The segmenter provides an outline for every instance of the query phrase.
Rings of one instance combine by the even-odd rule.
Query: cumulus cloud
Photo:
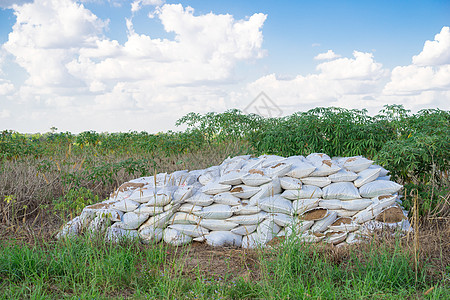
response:
[[[328,52],[318,54],[318,55],[313,58],[316,60],[328,60],[335,59],[341,57],[341,55],[336,54],[331,50],[326,51]]]
[[[329,105],[348,107],[354,107],[362,104],[374,106],[379,104],[369,100],[363,99],[373,99],[382,89],[383,80],[385,80],[389,74],[388,70],[384,69],[381,64],[375,61],[372,54],[355,51],[352,58],[340,58],[319,64],[316,68],[318,72],[316,74],[300,75],[290,80],[284,80],[279,78],[274,74],[267,75],[249,84],[247,88],[251,94],[255,95],[260,91],[265,91],[274,102],[281,106],[290,107],[288,113],[295,111],[303,111],[318,106],[331,106]]]
[[[138,11],[144,6],[159,6],[163,4],[165,2],[162,0],[136,0],[131,3],[131,11],[134,13]]]
[[[194,9],[177,4],[164,4],[157,9],[155,15],[166,31],[174,34],[174,39],[158,39],[146,34],[139,34],[134,31],[132,19],[127,20],[128,36],[124,44],[103,36],[108,22],[100,19],[78,2],[71,0],[34,0],[36,2],[14,7],[17,21],[3,47],[27,73],[25,83],[15,88],[15,98],[17,102],[26,101],[45,106],[46,114],[50,113],[49,107],[62,110],[72,108],[67,112],[85,115],[96,112],[96,118],[106,119],[107,110],[118,112],[146,110],[152,113],[158,111],[163,115],[172,107],[177,118],[197,107],[202,111],[214,109],[226,109],[223,100],[223,86],[235,81],[233,71],[236,63],[264,57],[262,28],[267,15],[258,13],[240,21],[228,14],[222,15],[213,13],[194,15]],[[161,1],[143,1],[136,1],[138,6],[163,4]],[[49,117],[34,112],[31,120]],[[169,123],[174,123],[174,113],[168,114],[172,119]],[[4,89],[11,93],[11,87],[5,85]]]
[[[441,29],[440,34],[436,34],[434,41],[426,41],[423,48],[422,52],[416,56],[413,56],[413,64],[420,66],[436,66],[441,65],[450,64],[450,28],[446,26]]]
[[[15,5],[21,5],[26,3],[30,3],[34,1],[32,0],[3,0],[1,1],[0,2],[0,8],[12,8],[14,4]]]
[[[25,85],[33,86],[39,88],[63,87],[72,88],[80,85],[79,80],[75,78],[67,71],[65,64],[71,61],[81,48],[90,48],[95,46],[98,36],[107,24],[100,20],[82,5],[69,0],[53,0],[47,1],[37,0],[33,3],[25,4],[21,7],[17,7],[15,12],[17,20],[7,42],[3,45],[4,49],[14,56],[16,61],[29,75]],[[38,94],[42,90],[35,89]]]
[[[13,84],[8,80],[0,79],[0,96],[3,96],[11,94],[15,89]]]
[[[450,27],[443,27],[440,33],[436,34],[434,41],[426,41],[422,51],[417,55],[412,57],[412,64],[405,66],[398,66],[393,69],[391,79],[385,87],[384,92],[387,95],[420,95],[426,92],[437,92],[431,94],[440,96],[450,102],[450,99],[446,98],[447,93],[440,95],[440,92],[450,90]]]
[[[2,109],[1,111],[0,109],[0,119],[5,119],[10,117],[11,116],[11,112],[10,111],[6,109]]]
[[[443,27],[440,33],[436,35],[433,41],[426,41],[421,52],[412,58],[412,64],[405,66],[397,66],[390,71],[374,60],[373,54],[354,51],[352,58],[338,57],[331,49],[313,58],[319,60],[328,60],[317,65],[317,73],[305,75],[298,75],[293,79],[286,80],[275,74],[266,75],[247,85],[246,97],[256,96],[260,91],[264,91],[287,114],[296,111],[302,111],[319,106],[337,106],[351,108],[367,108],[372,113],[376,113],[385,104],[402,104],[406,107],[413,110],[437,107],[450,110],[450,32],[449,27]]]

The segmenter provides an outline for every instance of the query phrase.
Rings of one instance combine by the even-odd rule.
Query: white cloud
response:
[[[411,65],[395,67],[392,71],[391,81],[385,86],[384,95],[421,95],[427,92],[437,92],[430,94],[439,96],[447,101],[450,101],[446,92],[450,90],[450,27],[443,27],[440,33],[436,35],[434,41],[426,41],[422,51],[417,55],[413,57]]]
[[[0,3],[0,8],[11,8],[15,5],[19,5],[18,6],[22,5],[26,3],[30,3],[34,1],[32,0],[1,0]]]
[[[15,60],[29,75],[26,84],[37,88],[36,92],[40,95],[41,88],[62,87],[72,88],[80,85],[79,80],[68,73],[65,64],[72,60],[80,49],[94,47],[98,38],[106,24],[81,5],[69,0],[37,0],[33,3],[17,7],[15,12],[17,19],[12,31],[9,35],[8,41],[3,45],[4,49],[15,56]]]
[[[10,111],[6,109],[2,109],[1,111],[0,109],[0,119],[5,119],[10,117],[11,116],[11,112]]]
[[[426,41],[423,48],[422,52],[416,56],[413,56],[413,64],[420,66],[435,66],[439,65],[450,64],[450,27],[444,26],[439,34],[436,34],[434,41]]]
[[[131,3],[131,12],[135,13],[136,12],[140,10],[143,6],[160,6],[166,1],[160,0],[136,0]]]
[[[157,126],[169,127],[177,118],[195,109],[205,112],[209,110],[225,109],[224,94],[224,85],[235,80],[233,70],[237,62],[258,59],[266,53],[261,49],[263,38],[261,30],[267,15],[257,13],[243,20],[236,20],[231,14],[219,15],[212,13],[194,16],[194,9],[177,4],[172,5],[166,4],[158,8],[155,15],[167,31],[174,33],[175,39],[163,39],[153,38],[146,34],[138,34],[134,31],[132,19],[127,20],[128,32],[127,41],[123,44],[105,37],[103,32],[108,23],[99,19],[82,5],[70,0],[35,0],[34,3],[15,8],[17,22],[3,47],[28,74],[24,84],[16,87],[14,103],[28,103],[28,107],[39,107],[39,111],[22,110],[23,117],[15,120],[19,124],[42,121],[43,127],[47,128],[47,119],[57,120],[64,124],[73,123],[77,130],[88,130],[94,123],[99,126],[113,125],[111,131],[119,124],[105,121],[120,112],[121,119],[126,116],[149,126],[148,119],[159,120]],[[140,5],[158,4],[153,1],[140,1]],[[171,117],[165,123],[160,121],[160,116]],[[78,123],[81,117],[85,122]],[[85,120],[90,116],[92,120]]]
[[[0,78],[0,96],[4,96],[12,93],[15,89],[14,85],[8,80],[4,80]]]
[[[328,52],[318,54],[318,55],[313,58],[316,60],[328,60],[335,59],[341,57],[341,55],[336,54],[331,50],[326,51]]]
[[[294,111],[304,111],[319,106],[329,106],[358,107],[362,102],[364,97],[371,99],[382,90],[383,82],[389,74],[387,70],[383,68],[381,64],[374,61],[371,53],[364,53],[355,51],[352,58],[341,58],[319,64],[316,69],[318,70],[318,74],[309,74],[305,76],[299,75],[291,80],[281,80],[274,74],[265,76],[251,83],[247,87],[250,95],[257,95],[260,91],[264,91],[276,103],[282,107],[285,107],[285,113],[290,113]],[[379,105],[373,101],[366,101],[365,105]]]
[[[244,95],[250,99],[263,90],[287,114],[297,111],[302,111],[319,106],[337,106],[351,108],[367,108],[372,113],[376,113],[385,104],[402,104],[408,108],[416,111],[420,109],[437,107],[444,109],[450,109],[450,63],[447,58],[450,53],[450,32],[448,27],[444,27],[433,42],[427,41],[422,51],[418,55],[413,57],[413,64],[405,66],[397,66],[391,72],[374,60],[373,54],[354,51],[353,58],[337,58],[332,49],[318,55],[314,59],[331,59],[317,65],[315,74],[299,75],[290,80],[284,80],[275,74],[266,75],[249,84]]]

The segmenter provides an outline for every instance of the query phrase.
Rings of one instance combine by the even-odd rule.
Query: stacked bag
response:
[[[138,238],[145,243],[164,242],[177,246],[187,244],[193,241],[204,242],[213,246],[231,246],[247,248],[262,247],[276,237],[290,237],[294,235],[304,242],[317,242],[322,241],[336,245],[343,245],[357,242],[377,229],[392,228],[411,230],[398,193],[402,186],[391,181],[386,169],[361,156],[331,159],[327,154],[313,153],[306,157],[300,156],[284,157],[273,155],[263,155],[257,158],[246,155],[228,158],[220,165],[201,170],[187,171],[177,171],[171,174],[161,173],[154,176],[138,178],[123,184],[106,201],[85,207],[81,215],[68,222],[58,234],[58,238],[76,235],[86,232],[103,232],[108,241],[118,241],[125,238]]]

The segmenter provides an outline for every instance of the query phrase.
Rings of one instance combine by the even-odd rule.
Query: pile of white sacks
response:
[[[177,171],[171,174],[161,173],[154,176],[138,178],[123,184],[106,201],[85,207],[81,215],[68,222],[58,234],[58,238],[76,235],[86,232],[102,232],[108,241],[117,241],[124,238],[139,238],[145,243],[162,241],[177,246],[197,241],[216,246],[234,246],[248,248],[264,246],[276,237],[291,237],[295,235],[299,240],[307,242],[324,242],[343,245],[357,242],[374,230],[386,227],[411,230],[397,193],[403,186],[389,180],[388,171],[363,157],[332,158],[322,153],[314,153],[306,156],[294,156],[286,158],[274,155],[263,155],[255,159],[249,155],[228,158],[220,165],[201,170],[187,171]]]

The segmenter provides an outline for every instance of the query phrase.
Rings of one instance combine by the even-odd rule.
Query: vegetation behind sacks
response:
[[[405,185],[405,208],[410,210],[413,198],[418,194],[420,214],[448,214],[448,207],[444,206],[449,197],[449,185],[448,172],[450,152],[450,112],[437,109],[423,110],[413,114],[398,105],[390,105],[381,110],[377,116],[369,116],[366,110],[352,110],[340,108],[318,108],[279,118],[265,118],[252,114],[245,114],[238,110],[230,110],[223,113],[189,114],[178,120],[176,124],[185,127],[185,131],[150,134],[146,132],[102,133],[87,131],[76,135],[69,132],[56,133],[56,129],[44,134],[23,134],[12,131],[3,131],[0,136],[0,223],[11,224],[29,218],[43,210],[54,211],[56,215],[77,215],[82,203],[92,203],[94,197],[106,198],[118,185],[135,177],[151,175],[155,172],[172,171],[183,169],[198,169],[217,164],[229,155],[250,154],[306,155],[313,152],[321,152],[336,156],[346,156],[361,155],[374,160],[391,171],[392,179]],[[78,205],[69,203],[73,198]]]

